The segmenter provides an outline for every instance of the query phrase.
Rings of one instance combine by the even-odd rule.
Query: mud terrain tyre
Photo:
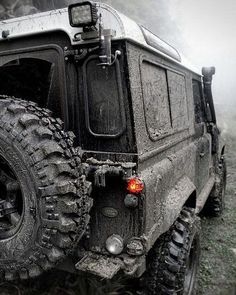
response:
[[[83,234],[89,222],[89,211],[93,203],[89,196],[91,188],[90,183],[86,181],[82,171],[79,153],[73,146],[73,134],[69,132],[64,132],[62,121],[51,117],[50,111],[40,108],[34,103],[6,97],[0,97],[0,223],[0,272],[2,280],[26,279],[36,277],[44,271],[52,268],[64,258]]]
[[[195,214],[193,209],[188,208],[184,208],[176,221],[169,231],[162,236],[152,250],[148,258],[147,270],[140,282],[144,285],[142,294],[149,295],[187,295],[194,294],[198,266],[200,254],[200,240],[199,236],[200,228],[200,219]]]
[[[227,177],[227,172],[226,163],[224,159],[222,159],[219,167],[219,171],[216,180],[215,184],[210,194],[202,211],[202,215],[209,217],[218,217],[222,215],[225,207],[225,197]]]

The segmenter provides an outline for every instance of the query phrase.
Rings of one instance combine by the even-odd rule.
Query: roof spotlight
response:
[[[94,3],[88,1],[84,2],[70,5],[68,8],[70,24],[73,27],[87,27],[96,25],[96,24],[98,20],[98,11],[95,3]]]

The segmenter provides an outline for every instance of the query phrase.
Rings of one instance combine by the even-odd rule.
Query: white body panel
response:
[[[7,38],[2,38],[2,32],[9,32],[7,39],[17,38],[32,35],[55,31],[64,31],[70,39],[72,45],[78,45],[86,42],[82,40],[75,39],[75,35],[82,32],[82,28],[71,27],[69,22],[68,9],[64,7],[64,9],[55,10],[17,18],[1,21],[0,22],[0,42]],[[147,44],[141,27],[134,21],[125,16],[106,4],[97,3],[98,9],[102,16],[103,28],[115,30],[116,35],[112,40],[124,39],[128,39],[141,45],[149,48],[150,50],[155,51],[169,59],[181,64],[185,67],[199,74],[185,59],[184,63],[180,62],[182,59],[177,51],[171,46],[151,33],[155,39],[155,41],[160,50],[157,49]],[[179,61],[172,56],[174,51],[180,59]],[[168,51],[172,54],[168,55]]]

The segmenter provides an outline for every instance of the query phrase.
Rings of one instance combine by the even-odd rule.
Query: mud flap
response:
[[[224,145],[221,150],[221,158],[219,158],[223,160],[224,159],[225,149],[225,145]]]
[[[223,182],[226,187],[227,175],[227,167],[225,159],[225,146],[226,148],[225,144],[222,148],[221,153],[219,164],[219,168],[220,168],[222,172],[220,172],[224,174],[222,176],[223,178]]]

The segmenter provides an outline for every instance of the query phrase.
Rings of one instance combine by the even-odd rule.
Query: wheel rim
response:
[[[21,226],[23,217],[24,209],[23,194],[21,190],[20,184],[15,174],[13,169],[10,164],[3,155],[0,155],[0,241],[11,237],[15,235]]]
[[[184,283],[184,295],[191,295],[194,287],[195,280],[197,273],[198,263],[199,251],[199,242],[196,236],[195,236],[192,242],[190,250],[186,263],[186,269]]]

